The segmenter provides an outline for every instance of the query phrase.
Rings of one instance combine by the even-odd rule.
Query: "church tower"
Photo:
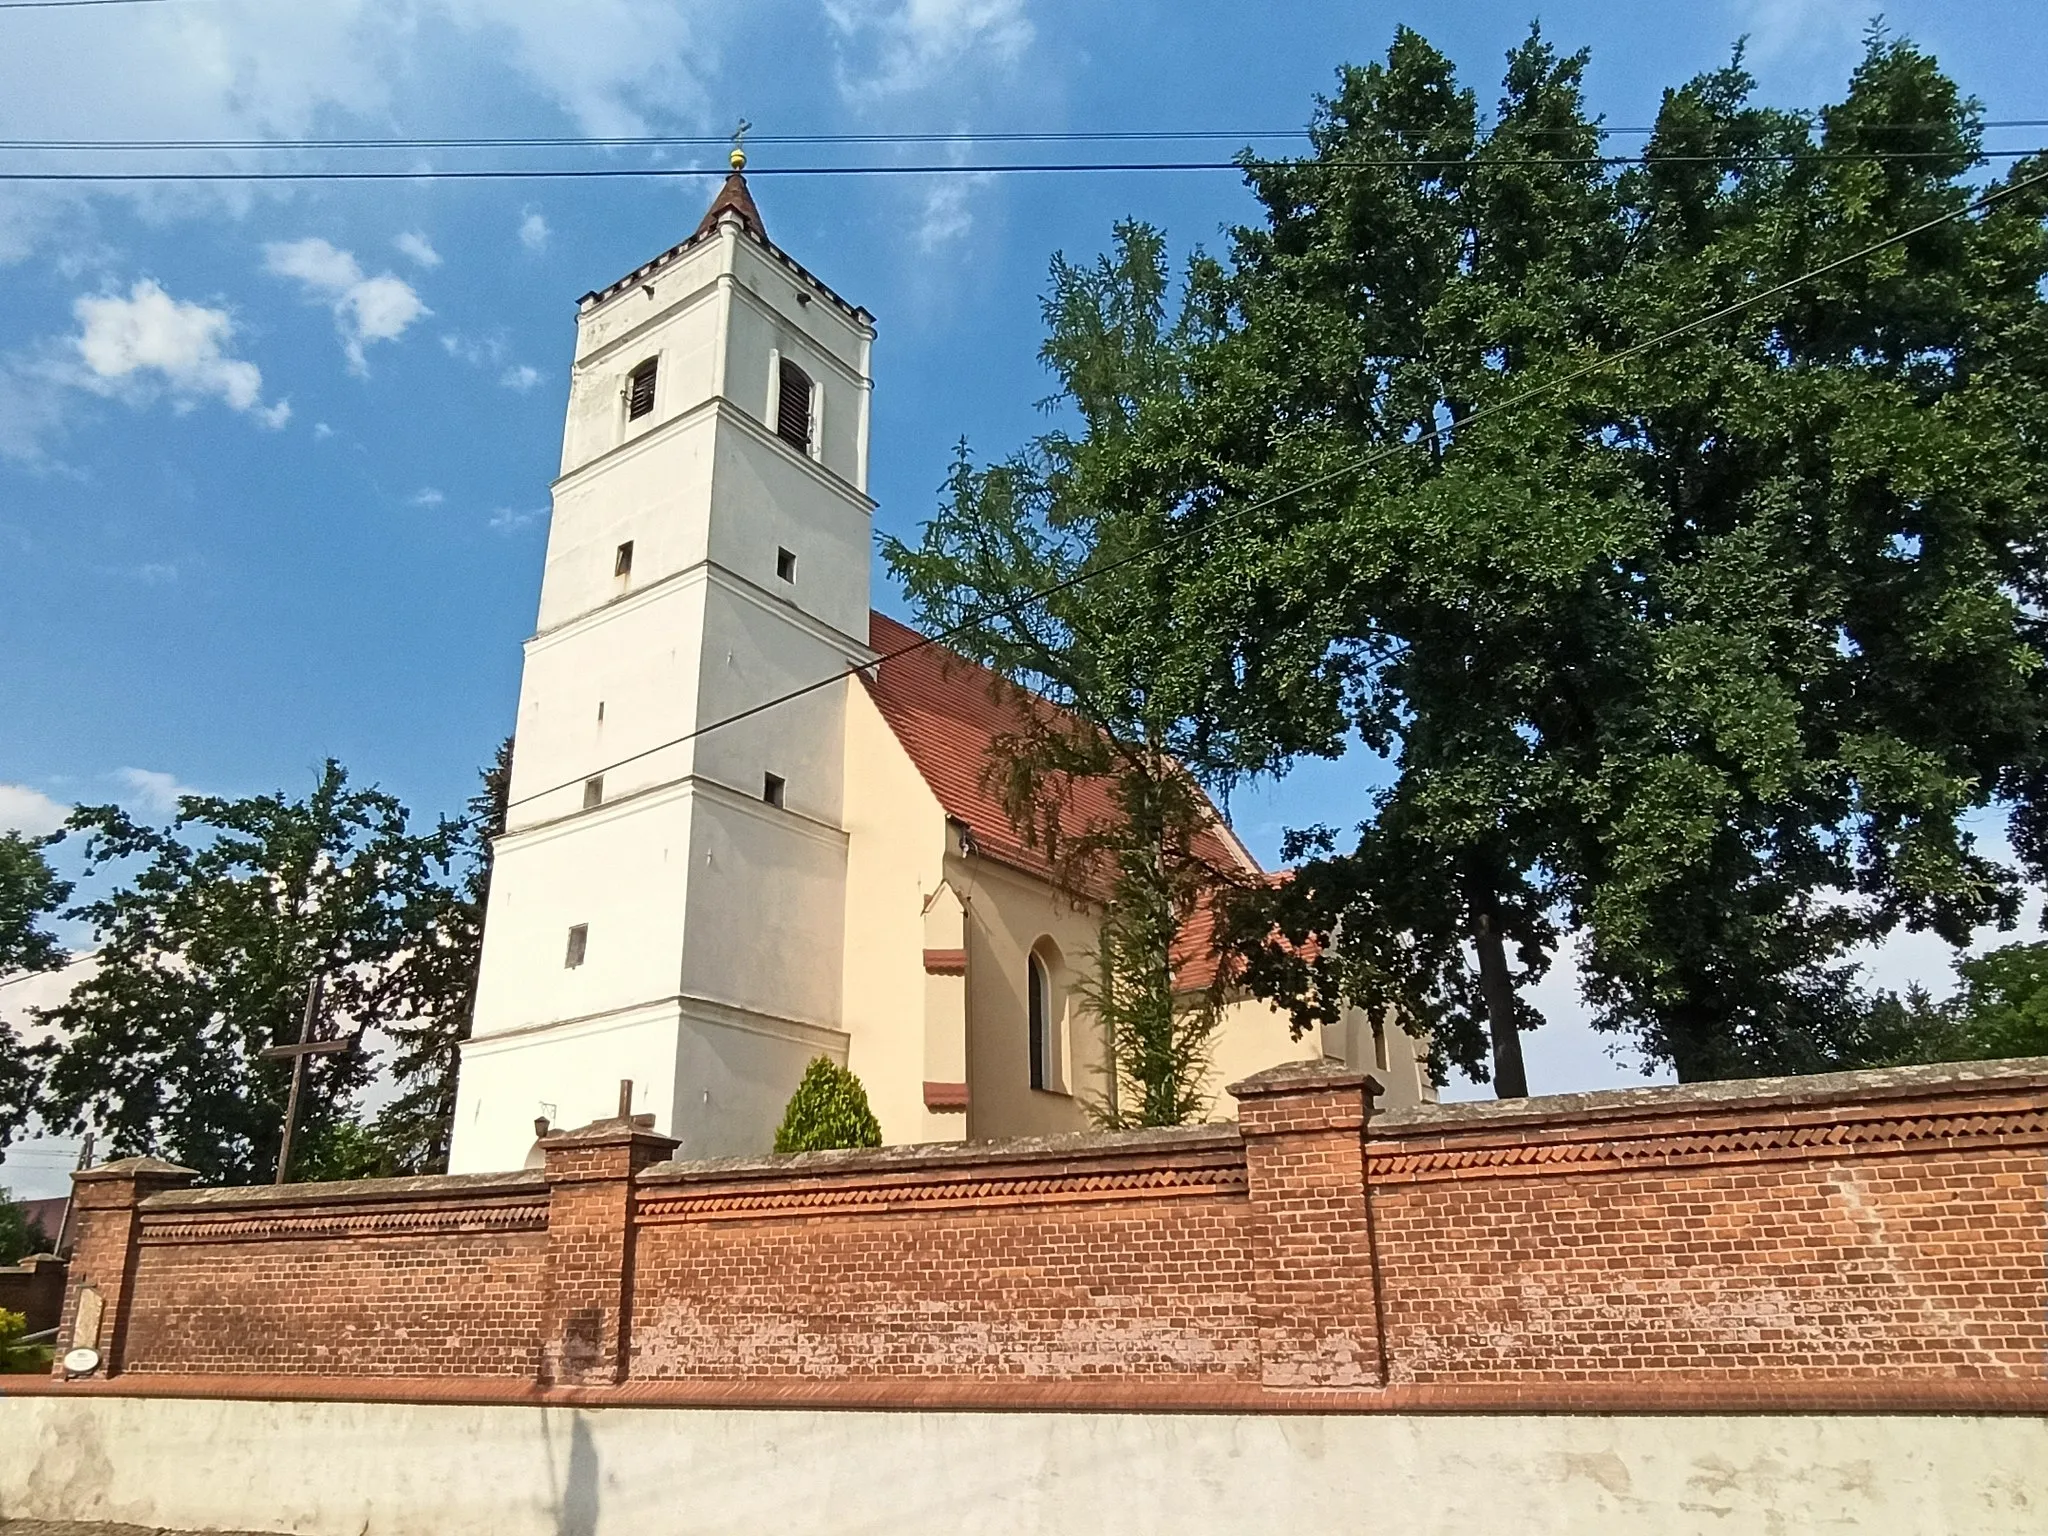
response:
[[[620,1080],[633,1080],[633,1106],[693,1157],[758,1152],[810,1058],[847,1056],[840,1020],[847,842],[842,815],[845,683],[745,716],[750,708],[868,661],[871,500],[866,496],[872,321],[770,243],[734,153],[734,170],[690,238],[580,303],[569,406],[536,628],[525,647],[506,833],[497,841],[472,1039],[464,1046],[451,1163],[455,1172],[519,1167],[532,1156],[536,1117],[569,1127],[616,1112]]]

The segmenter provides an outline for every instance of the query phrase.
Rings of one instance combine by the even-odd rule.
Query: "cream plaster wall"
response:
[[[2048,1502],[2048,1421],[2033,1417],[1904,1416],[1316,1415],[901,1412],[735,1409],[467,1407],[28,1396],[0,1400],[0,1519],[119,1521],[136,1527],[294,1532],[307,1536],[704,1536],[771,1531],[797,1536],[1169,1536],[1240,1531],[1335,1536],[1394,1529],[1406,1536],[1698,1536],[1783,1536],[1829,1529],[1879,1536],[2034,1536]]]
[[[844,824],[848,838],[844,903],[843,1026],[849,1038],[847,1063],[863,1082],[887,1144],[957,1139],[965,1133],[964,1116],[931,1114],[923,1105],[924,1080],[964,1080],[964,1060],[958,1077],[936,1077],[929,1068],[930,982],[961,986],[957,978],[926,978],[922,955],[926,947],[958,947],[930,943],[927,931],[929,908],[950,906],[950,893],[943,890],[946,825],[943,811],[861,683],[851,682],[844,694]]]
[[[1105,1092],[1101,1033],[1075,989],[1079,967],[1086,965],[1096,943],[1097,923],[1092,912],[1077,907],[1042,880],[982,857],[952,854],[946,860],[947,881],[964,903],[967,954],[967,1064],[971,1095],[966,1134],[976,1140],[1045,1135],[1090,1128],[1087,1103]],[[1057,1038],[1060,1092],[1030,1088],[1025,958],[1041,940],[1049,940],[1061,960],[1054,973],[1055,994],[1064,1004]]]

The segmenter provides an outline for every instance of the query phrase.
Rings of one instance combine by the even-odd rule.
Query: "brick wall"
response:
[[[25,1333],[34,1334],[58,1326],[65,1290],[65,1265],[62,1259],[50,1254],[28,1256],[18,1265],[0,1267],[0,1310],[20,1314],[25,1320]]]
[[[630,1400],[1446,1407],[1765,1404],[2048,1409],[2048,1060],[1407,1110],[1368,1118],[1364,1079],[1327,1064],[1289,1064],[1238,1085],[1241,1123],[1122,1135],[679,1165],[645,1125],[621,1119],[548,1139],[545,1171],[239,1191],[171,1189],[186,1176],[146,1159],[82,1175],[69,1319],[85,1286],[100,1294],[110,1391],[170,1387],[320,1395],[563,1394]]]
[[[117,1369],[135,1372],[511,1377],[531,1381],[538,1363],[538,1310],[547,1276],[548,1189],[540,1173],[296,1186],[194,1190],[159,1194],[142,1204]]]

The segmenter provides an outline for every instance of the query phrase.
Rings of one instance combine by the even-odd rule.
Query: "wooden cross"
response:
[[[320,1003],[324,988],[324,976],[316,973],[309,986],[299,1042],[293,1044],[268,1047],[258,1052],[262,1059],[291,1059],[292,1072],[275,1181],[279,1184],[287,1182],[299,1101],[307,1058],[316,1055],[338,1055],[352,1053],[360,1038],[360,1030],[345,1036],[315,1038]]]

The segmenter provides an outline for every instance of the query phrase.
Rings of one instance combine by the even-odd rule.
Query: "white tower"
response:
[[[506,833],[496,844],[473,1038],[464,1048],[451,1162],[455,1172],[518,1167],[530,1158],[536,1116],[570,1127],[616,1111],[620,1079],[635,1083],[634,1106],[693,1156],[759,1152],[810,1057],[847,1055],[840,1010],[846,841],[842,828],[843,682],[693,738],[690,733],[868,659],[870,503],[866,491],[872,316],[847,304],[768,242],[735,156],[735,169],[691,238],[581,303],[568,415],[535,635],[526,643]]]

